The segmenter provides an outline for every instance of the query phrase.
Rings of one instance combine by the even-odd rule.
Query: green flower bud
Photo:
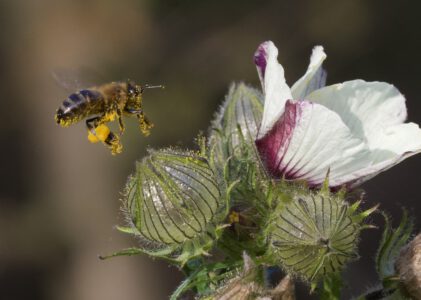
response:
[[[294,192],[286,204],[282,203],[275,214],[271,230],[271,244],[275,256],[281,263],[288,273],[300,276],[305,280],[314,283],[324,275],[341,271],[345,263],[352,259],[358,258],[356,250],[358,241],[359,232],[363,228],[360,223],[372,210],[357,214],[355,212],[359,203],[350,207],[344,200],[342,193],[332,194],[326,189],[317,193],[303,189]]]
[[[262,117],[263,107],[263,98],[261,94],[258,90],[247,86],[242,82],[237,84],[232,84],[225,101],[212,124],[212,132],[209,141],[214,163],[223,169],[226,162],[231,156],[242,157],[249,155],[255,155],[256,151],[254,147],[254,141],[255,141]]]
[[[140,237],[146,250],[167,248],[172,254],[176,253],[176,260],[184,263],[192,257],[205,253],[212,245],[213,240],[217,238],[217,225],[225,216],[225,211],[222,190],[223,186],[218,182],[206,159],[192,152],[182,152],[170,150],[162,150],[158,151],[151,151],[150,155],[137,164],[136,173],[129,179],[126,190],[124,209],[132,231]]]

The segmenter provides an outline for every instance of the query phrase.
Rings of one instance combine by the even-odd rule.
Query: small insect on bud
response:
[[[137,164],[136,173],[129,179],[126,190],[124,210],[131,230],[145,242],[142,246],[147,250],[167,249],[172,258],[184,264],[190,258],[206,253],[211,247],[213,242],[217,237],[218,226],[216,224],[225,218],[225,212],[223,198],[222,187],[218,182],[206,159],[192,152],[182,152],[171,150],[161,150],[159,151],[151,151],[150,155]]]
[[[360,230],[362,230],[361,221],[372,211],[355,214],[358,204],[350,206],[344,201],[341,193],[333,194],[326,190],[317,193],[302,188],[295,192],[289,201],[281,206],[276,214],[273,222],[271,243],[275,255],[288,273],[299,276],[305,280],[315,284],[323,275],[340,271],[346,262],[357,257],[356,249]]]
[[[398,258],[395,265],[396,270],[403,285],[406,291],[409,295],[415,299],[421,299],[421,234],[418,234],[413,240],[402,249]]]

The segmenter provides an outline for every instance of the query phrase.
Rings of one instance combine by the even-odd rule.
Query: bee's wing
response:
[[[56,82],[62,87],[70,92],[78,91],[79,90],[90,87],[97,86],[100,84],[105,82],[101,76],[97,73],[87,68],[72,69],[60,68],[55,68],[51,73]]]

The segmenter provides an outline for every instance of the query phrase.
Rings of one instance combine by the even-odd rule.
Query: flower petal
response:
[[[411,123],[404,124],[407,114],[404,96],[392,85],[381,82],[366,82],[362,80],[354,80],[326,87],[316,91],[307,96],[308,99],[323,105],[339,114],[343,122],[349,127],[353,134],[365,140],[370,150],[370,159],[373,164],[359,171],[360,178],[351,185],[356,185],[395,165],[404,159],[421,151],[421,131],[417,124]]]
[[[372,165],[360,170],[357,175],[355,180],[349,183],[350,188],[356,186],[368,180],[381,172],[385,171],[409,157],[421,152],[421,131],[418,125],[413,123],[406,123],[388,127],[383,132],[379,132],[377,141],[380,148],[370,150],[370,158],[372,162]]]
[[[317,46],[313,48],[313,49],[308,68],[304,76],[299,79],[291,88],[293,99],[305,99],[306,96],[315,90],[319,89],[325,86],[327,72],[322,68],[322,63],[327,57],[322,46]]]
[[[339,114],[346,125],[352,130],[353,134],[365,140],[370,150],[372,165],[360,171],[360,178],[351,185],[355,186],[367,180],[379,173],[397,164],[406,158],[417,153],[421,152],[421,131],[417,124],[412,123],[402,124],[407,116],[404,96],[392,85],[381,82],[366,82],[362,80],[356,80],[326,87],[310,94],[307,98],[325,106]]]
[[[306,99],[324,105],[341,116],[343,122],[352,130],[353,134],[358,136],[366,140],[370,148],[383,148],[383,139],[380,133],[390,126],[400,124],[404,122],[407,115],[404,96],[392,85],[381,82],[366,82],[362,80],[355,80],[329,86],[315,91],[306,97]]]
[[[363,140],[354,136],[338,115],[321,105],[305,101],[287,101],[284,114],[266,136],[255,143],[268,170],[272,175],[292,180],[305,180],[312,186],[318,186],[324,181],[326,174],[330,169],[330,186],[338,186],[354,179],[352,172],[359,170],[370,164],[370,152]]]
[[[258,135],[258,138],[262,137],[271,129],[273,125],[281,116],[284,110],[285,103],[288,99],[292,99],[291,91],[285,80],[283,67],[277,62],[278,50],[270,40],[261,44],[256,51],[254,57],[254,62],[255,62],[265,96],[265,101],[262,121]]]
[[[350,187],[358,185],[379,173],[391,167],[406,158],[421,151],[421,131],[417,125],[412,123],[392,125],[378,132],[378,144],[383,147],[371,148],[364,137],[356,134],[352,127],[348,127],[339,114],[319,104],[306,101],[287,101],[284,114],[278,121],[267,135],[256,141],[256,145],[268,171],[275,177],[282,177],[292,180],[305,180],[312,186],[319,186],[324,180],[329,169],[329,185],[334,188],[343,185]]]

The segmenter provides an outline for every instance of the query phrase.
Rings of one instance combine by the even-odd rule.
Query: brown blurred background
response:
[[[260,87],[251,57],[258,44],[267,39],[273,40],[280,49],[280,59],[286,68],[287,81],[291,84],[305,71],[313,44],[323,44],[327,52],[328,84],[358,78],[394,83],[406,95],[410,121],[421,123],[420,67],[421,39],[419,22],[421,5],[419,1],[310,1],[128,0],[114,1],[0,0],[0,138],[0,299],[76,299],[81,300],[102,299],[166,299],[182,277],[179,272],[163,263],[139,256],[100,261],[96,256],[134,245],[135,241],[117,232],[112,226],[120,223],[119,198],[127,176],[133,171],[135,161],[143,156],[148,145],[155,148],[177,144],[190,148],[196,133],[206,130],[231,81],[242,80]],[[142,83],[165,84],[167,89],[148,91],[145,95],[145,110],[156,125],[151,136],[146,139],[139,134],[135,120],[126,120],[127,129],[123,139],[125,152],[113,158],[105,147],[88,143],[83,123],[64,130],[55,124],[53,114],[68,93],[59,88],[50,75],[53,69],[61,66],[71,68],[88,67],[100,71],[109,81],[130,78]],[[421,160],[420,156],[411,158],[365,184],[366,208],[380,202],[382,208],[394,214],[395,222],[399,218],[401,205],[408,207],[415,216],[420,216],[421,200],[419,193]],[[373,258],[380,232],[373,230],[362,234],[361,259],[346,271],[347,285],[343,299],[357,294],[376,282]],[[305,287],[299,286],[301,299],[307,299]],[[381,224],[381,218],[375,217],[372,221]]]

